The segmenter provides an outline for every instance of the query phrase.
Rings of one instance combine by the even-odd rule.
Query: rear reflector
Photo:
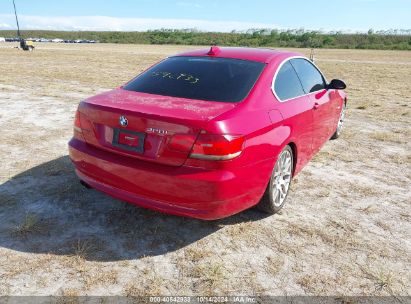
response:
[[[242,151],[244,142],[244,137],[236,135],[225,135],[205,134],[201,133],[194,144],[190,157],[195,159],[214,160],[229,160],[234,158],[240,155]]]

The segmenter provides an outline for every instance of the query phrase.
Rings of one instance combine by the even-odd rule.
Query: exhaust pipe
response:
[[[92,187],[88,184],[82,180],[80,180],[80,184],[87,189],[91,189]]]

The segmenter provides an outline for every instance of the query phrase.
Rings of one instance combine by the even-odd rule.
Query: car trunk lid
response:
[[[175,166],[181,166],[187,158],[198,134],[208,121],[235,107],[235,103],[227,103],[185,99],[134,92],[119,89],[118,89],[92,97],[82,102],[79,107],[81,128],[86,142],[99,148],[115,153],[153,162]]]

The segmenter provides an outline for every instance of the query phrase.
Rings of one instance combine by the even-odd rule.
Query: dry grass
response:
[[[72,245],[73,251],[73,256],[74,256],[76,260],[81,261],[88,259],[87,258],[90,254],[92,250],[93,249],[91,244],[86,240],[78,240]]]
[[[12,229],[12,234],[18,236],[27,236],[27,235],[36,233],[41,232],[43,228],[41,224],[38,219],[37,215],[33,213],[27,213],[21,223],[16,226]]]
[[[68,288],[63,290],[62,291],[62,296],[67,297],[78,297],[80,295],[80,291],[76,289],[72,288]],[[74,299],[70,299],[69,303],[71,303],[71,301],[75,301]],[[66,303],[68,302],[63,302]]]
[[[153,296],[160,296],[164,294],[164,280],[162,277],[150,274],[147,274],[147,276],[143,282],[139,281],[140,282],[131,282],[126,285],[123,290],[124,295],[130,297]]]
[[[0,193],[0,207],[4,207],[3,208],[8,206],[12,206],[16,204],[17,204],[18,200],[15,196],[5,193]]]
[[[213,254],[212,252],[207,249],[203,247],[197,246],[191,246],[185,250],[185,259],[193,262],[194,263],[200,262],[201,261],[208,257],[212,256]]]
[[[35,52],[30,54],[17,51],[8,44],[0,44],[1,75],[0,80],[0,156],[2,163],[0,178],[0,295],[128,295],[217,294],[308,295],[411,295],[410,217],[411,211],[411,140],[410,91],[404,81],[411,78],[411,52],[336,50],[317,50],[317,63],[329,78],[342,78],[347,82],[349,99],[346,125],[340,140],[328,142],[295,180],[285,208],[279,215],[264,217],[254,209],[215,223],[203,222],[164,215],[129,206],[95,191],[83,189],[78,183],[67,155],[67,142],[71,136],[74,110],[81,99],[121,84],[165,56],[196,47],[178,46],[97,45],[68,45],[40,44]],[[17,129],[15,121],[21,122]]]
[[[32,285],[39,288],[43,287],[44,288],[48,287],[41,284],[47,284],[48,279],[41,282],[40,278],[45,278],[44,273],[48,273],[51,271],[49,266],[53,264],[54,257],[48,254],[38,255],[33,259],[28,259],[25,254],[12,254],[3,251],[1,253],[3,258],[7,262],[1,267],[0,286],[0,291],[8,290],[9,291],[2,294],[8,294],[12,290],[13,284],[11,284],[12,281],[25,276],[28,276],[33,278],[38,277],[39,279],[37,283]],[[32,278],[30,282],[35,282]]]
[[[407,139],[401,134],[400,134],[393,132],[376,132],[371,134],[371,138],[376,140],[390,143],[394,143],[399,144],[408,142],[407,141]]]
[[[391,272],[385,272],[381,270],[374,276],[375,281],[376,289],[379,290],[386,288],[391,290],[391,286],[393,281],[393,276]]]
[[[217,290],[222,288],[224,285],[224,280],[228,275],[224,267],[221,263],[209,263],[202,265],[204,264],[197,265],[192,269],[191,276],[198,279],[197,283],[195,288],[198,290],[199,294],[209,295],[211,294],[215,294]]]
[[[392,272],[389,270],[380,268],[376,270],[371,269],[367,268],[362,268],[362,270],[364,274],[368,279],[372,281],[374,285],[375,291],[379,292],[385,290],[386,290],[391,294],[393,294],[392,289],[394,280],[394,276]]]
[[[284,264],[284,258],[280,256],[274,257],[270,257],[270,255],[267,259],[265,267],[270,276],[275,277],[279,274],[280,271]]]
[[[118,283],[118,272],[114,270],[109,270],[111,271],[100,271],[89,273],[85,276],[84,282],[84,286],[86,290],[90,290],[94,287],[99,286],[109,287],[110,285],[114,285]]]

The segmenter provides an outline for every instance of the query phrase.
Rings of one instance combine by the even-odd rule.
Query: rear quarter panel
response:
[[[272,79],[276,68],[276,64],[268,64],[261,76],[247,98],[233,109],[217,117],[210,121],[206,128],[207,132],[214,133],[238,135],[244,135],[246,139],[242,154],[238,157],[230,161],[216,162],[212,165],[214,169],[223,168],[227,169],[240,167],[244,169],[244,173],[247,178],[242,186],[255,193],[256,197],[255,202],[258,202],[265,190],[278,155],[284,147],[284,146],[293,141],[298,150],[300,145],[300,133],[302,129],[298,123],[298,118],[293,116],[300,110],[298,107],[292,107],[288,104],[282,106],[276,99],[271,90]],[[301,168],[298,163],[296,169]]]
[[[295,166],[295,173],[296,175],[312,156],[311,153],[311,113],[312,105],[309,99],[305,97],[296,100],[283,103],[279,102],[272,92],[271,88],[274,75],[280,63],[291,54],[278,56],[268,64],[247,99],[245,100],[235,108],[217,117],[210,122],[209,131],[228,134],[241,134],[246,136],[246,143],[242,154],[239,158],[232,162],[232,164],[243,166],[253,164],[257,164],[265,160],[270,160],[270,167],[261,173],[267,183],[278,155],[285,146],[290,143],[294,144],[295,151],[297,162]]]

